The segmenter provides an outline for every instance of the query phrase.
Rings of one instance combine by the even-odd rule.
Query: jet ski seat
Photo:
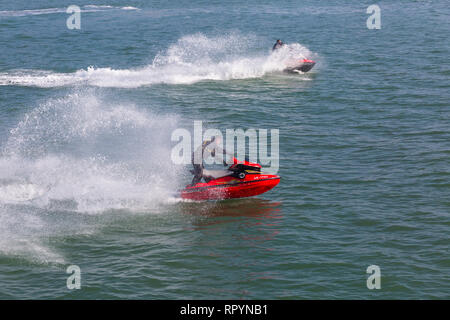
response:
[[[211,170],[203,169],[203,176],[205,179],[206,180],[210,180],[217,179],[223,177],[228,176],[233,174],[233,172],[229,170]]]

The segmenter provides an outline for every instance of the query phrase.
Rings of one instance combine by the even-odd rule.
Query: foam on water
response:
[[[65,260],[60,254],[48,246],[45,239],[52,235],[48,233],[49,225],[43,220],[43,215],[25,206],[21,207],[6,205],[0,205],[0,253],[7,256],[26,259],[38,263],[49,263],[64,264]],[[68,229],[60,222],[58,228],[63,232]]]
[[[294,60],[306,58],[315,58],[314,54],[305,47],[297,43],[290,44],[274,52],[255,48],[259,43],[256,37],[232,34],[224,36],[208,37],[202,34],[196,34],[183,37],[165,51],[156,55],[151,64],[140,68],[116,70],[108,67],[98,68],[90,67],[71,73],[59,73],[42,70],[16,70],[0,73],[0,85],[9,85],[47,87],[56,87],[74,85],[85,85],[103,87],[113,87],[132,88],[162,83],[173,84],[190,84],[205,80],[222,80],[259,78],[271,73],[281,71]]]
[[[46,245],[44,239],[61,234],[68,235],[94,229],[96,225],[85,225],[74,217],[106,214],[112,210],[124,209],[130,211],[158,212],[159,208],[172,201],[175,192],[180,186],[180,170],[169,162],[171,149],[170,135],[177,125],[177,115],[158,116],[129,103],[120,104],[112,103],[92,90],[79,90],[61,98],[50,99],[26,115],[20,123],[12,130],[0,153],[0,252],[10,255],[29,256],[52,262],[65,260]],[[69,217],[62,219],[54,218],[67,213]]]
[[[0,11],[0,17],[20,17],[34,15],[41,15],[62,13],[66,13],[67,7],[65,8],[52,8],[36,9],[14,10],[6,10]],[[138,8],[130,6],[126,6],[118,7],[120,6],[98,5],[85,5],[80,7],[80,12],[85,13],[90,12],[94,12],[110,10],[139,10]]]

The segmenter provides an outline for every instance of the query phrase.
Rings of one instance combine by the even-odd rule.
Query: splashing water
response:
[[[259,78],[274,72],[279,72],[286,68],[290,61],[305,58],[310,58],[315,55],[305,47],[297,43],[290,44],[275,52],[257,50],[258,41],[255,37],[232,34],[227,36],[213,37],[208,37],[202,34],[196,34],[183,37],[165,51],[156,55],[151,65],[140,68],[116,70],[108,67],[102,68],[89,67],[72,73],[58,73],[42,70],[19,70],[0,73],[0,85],[11,85],[45,87],[55,87],[73,85],[85,85],[103,87],[117,87],[132,88],[162,83],[171,84],[190,84],[205,80],[222,80]]]
[[[81,91],[60,99],[51,99],[26,115],[16,128],[11,130],[11,134],[3,149],[3,155],[0,159],[0,180],[5,181],[14,181],[18,178],[26,182],[24,192],[34,185],[40,190],[44,190],[47,198],[61,199],[72,198],[79,204],[85,203],[81,210],[88,211],[92,209],[88,204],[98,195],[99,202],[104,201],[104,205],[95,206],[93,210],[121,207],[113,202],[129,193],[144,198],[155,196],[152,188],[167,177],[169,181],[176,181],[177,173],[167,160],[170,156],[170,135],[177,122],[176,116],[156,116],[140,110],[134,105],[121,105],[108,103],[91,93]],[[9,197],[14,188],[8,183]]]
[[[157,116],[130,104],[111,103],[91,90],[80,90],[62,98],[50,99],[26,115],[22,121],[13,129],[0,154],[0,253],[39,257],[45,261],[62,262],[63,258],[48,248],[42,238],[47,239],[53,235],[91,232],[94,226],[82,222],[77,216],[94,216],[117,210],[140,212],[157,212],[161,206],[174,201],[173,194],[179,186],[179,169],[170,163],[170,136],[177,124],[177,117],[172,115]],[[68,215],[63,219],[55,218],[63,215]]]

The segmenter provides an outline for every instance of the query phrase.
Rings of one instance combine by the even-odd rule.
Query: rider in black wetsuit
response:
[[[204,167],[203,164],[204,151],[207,149],[213,148],[212,153],[211,151],[211,156],[215,157],[215,147],[221,144],[221,139],[216,140],[214,136],[209,140],[204,141],[201,146],[196,151],[192,153],[191,161],[194,169],[190,171],[194,176],[192,180],[191,185],[192,186],[200,182],[203,177],[204,179],[203,172]],[[227,152],[221,146],[222,151],[225,158]],[[200,160],[202,164],[195,163],[196,157],[197,155],[197,161]],[[227,164],[224,157],[223,164],[226,166]]]
[[[200,182],[203,177],[203,153],[207,146],[213,142],[215,137],[214,136],[211,140],[205,141],[202,144],[201,148],[198,148],[197,151],[193,152],[191,157],[191,161],[193,166],[193,170],[190,172],[194,175],[191,183],[191,187]],[[199,164],[195,163],[195,157],[196,153],[198,153],[200,152],[202,153],[198,155],[201,156],[201,163]]]
[[[280,48],[285,45],[282,41],[278,39],[274,45],[272,51],[274,51]]]

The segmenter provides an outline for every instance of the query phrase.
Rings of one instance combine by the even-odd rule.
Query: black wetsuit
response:
[[[196,164],[195,161],[195,152],[192,153],[191,161],[193,166],[193,170],[191,170],[191,172],[194,176],[192,180],[191,185],[192,186],[200,182],[203,177],[203,168],[204,170],[203,161],[203,155],[204,151],[207,147],[209,145],[215,141],[215,137],[214,136],[211,140],[203,142],[201,148],[201,160],[202,160],[201,164]],[[223,162],[224,166],[228,166],[225,160],[226,153],[226,149],[222,148],[224,158]],[[215,158],[215,151],[214,149],[211,155]]]
[[[284,43],[280,41],[281,42],[276,42],[274,45],[272,50],[274,51],[282,47],[283,45],[284,47]]]
[[[201,159],[202,163],[198,164],[194,163],[195,157],[195,152],[192,153],[191,161],[193,166],[193,170],[191,172],[194,176],[191,183],[192,186],[200,182],[203,177],[203,153],[206,147],[214,141],[214,139],[211,140],[202,142]]]

